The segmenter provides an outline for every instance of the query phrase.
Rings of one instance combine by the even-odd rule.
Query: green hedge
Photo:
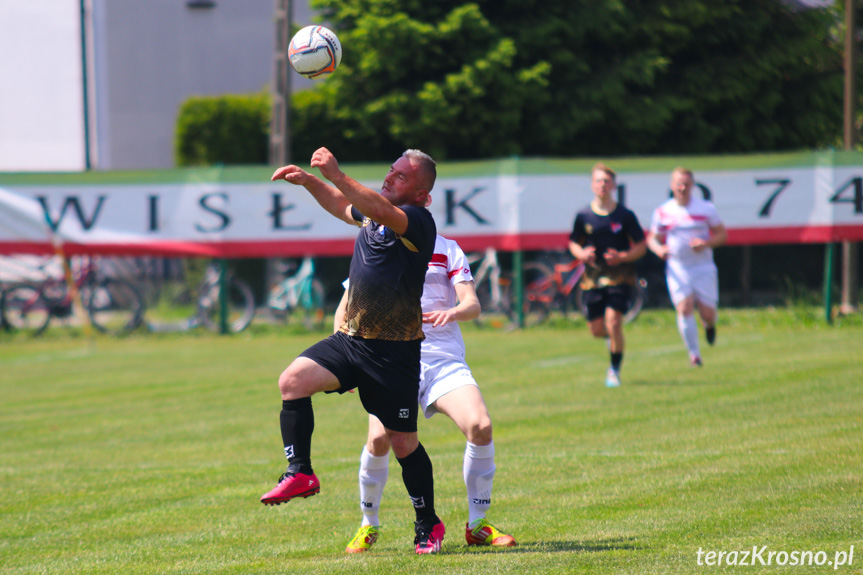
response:
[[[247,95],[198,96],[187,99],[180,108],[175,137],[175,159],[177,166],[198,166],[218,164],[268,164],[270,105],[270,96],[264,93]]]

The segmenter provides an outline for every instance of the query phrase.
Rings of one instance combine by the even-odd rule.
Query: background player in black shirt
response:
[[[592,336],[600,338],[607,338],[611,364],[606,374],[606,385],[610,387],[620,386],[620,370],[624,349],[623,318],[636,278],[634,262],[646,254],[645,234],[634,213],[617,203],[613,196],[616,186],[616,173],[601,163],[593,167],[591,175],[591,185],[594,197],[590,205],[577,214],[569,242],[569,249],[572,255],[585,263],[585,271],[580,284],[587,309],[587,320]]]
[[[378,194],[343,173],[333,153],[322,147],[313,154],[311,163],[334,187],[293,164],[278,169],[271,178],[304,186],[324,209],[341,220],[361,227],[349,271],[350,287],[345,321],[338,332],[301,353],[283,372],[278,380],[282,399],[280,424],[288,467],[275,488],[261,497],[262,504],[276,505],[298,497],[308,497],[319,492],[320,483],[311,466],[311,440],[314,424],[311,396],[320,392],[344,392],[357,388],[363,407],[382,422],[402,470],[403,479],[416,513],[415,532],[416,552],[421,554],[438,552],[446,529],[434,511],[432,463],[417,437],[418,394],[420,374],[420,346],[423,339],[421,299],[426,271],[434,249],[436,234],[435,222],[425,206],[436,179],[435,161],[419,150],[409,150],[393,163]]]

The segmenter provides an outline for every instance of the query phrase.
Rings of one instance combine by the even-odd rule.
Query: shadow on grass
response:
[[[573,552],[591,553],[621,550],[643,549],[644,545],[637,545],[634,538],[615,538],[596,541],[536,541],[520,542],[517,546],[509,548],[479,547],[473,547],[465,549],[466,552],[495,552],[518,553],[540,553]]]

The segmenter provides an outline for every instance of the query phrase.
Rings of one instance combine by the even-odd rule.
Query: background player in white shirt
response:
[[[467,488],[469,517],[466,526],[466,542],[470,545],[516,546],[514,538],[499,531],[485,519],[485,514],[490,507],[492,486],[495,470],[491,419],[478,386],[465,359],[465,345],[457,322],[475,319],[481,311],[469,265],[463,252],[456,242],[438,235],[427,273],[421,302],[422,306],[425,338],[421,348],[421,374],[419,404],[428,419],[438,411],[450,417],[466,437],[467,443],[463,463],[463,476]],[[368,437],[360,459],[359,483],[363,518],[361,527],[345,550],[350,553],[368,551],[380,533],[379,509],[388,474],[390,444],[381,422],[370,414]],[[339,325],[346,301],[344,296],[336,312],[335,325]]]
[[[702,363],[698,338],[698,330],[694,313],[697,308],[705,329],[707,342],[712,345],[715,341],[718,300],[718,279],[712,249],[726,243],[727,233],[715,207],[711,202],[693,195],[694,176],[689,169],[678,167],[672,172],[671,183],[672,198],[665,202],[654,211],[647,245],[658,256],[666,261],[666,277],[669,293],[677,312],[677,323],[682,338],[689,352],[691,365],[699,367]]]

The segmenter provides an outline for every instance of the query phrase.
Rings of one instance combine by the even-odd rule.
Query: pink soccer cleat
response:
[[[442,521],[437,517],[437,522],[430,530],[415,522],[415,530],[416,534],[415,541],[417,554],[432,554],[440,551],[445,532],[445,527]]]
[[[320,483],[314,472],[310,475],[302,473],[284,473],[280,478],[276,487],[261,497],[261,502],[266,505],[278,505],[289,501],[295,497],[307,498],[320,492]]]

